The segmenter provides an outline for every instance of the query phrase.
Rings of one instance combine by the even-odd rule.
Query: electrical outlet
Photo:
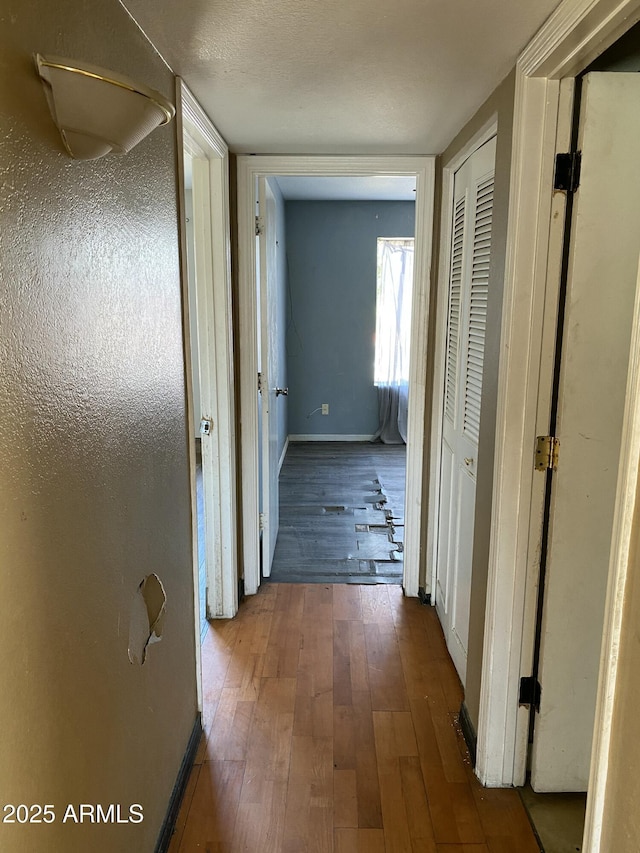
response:
[[[329,405],[328,403],[324,403],[323,405],[322,403],[322,409],[321,411],[322,415],[328,415],[329,413]]]

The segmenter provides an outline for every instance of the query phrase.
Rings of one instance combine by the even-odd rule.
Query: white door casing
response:
[[[198,341],[202,412],[194,412],[189,338],[188,293],[183,296],[188,421],[190,425],[203,416],[212,420],[213,430],[203,443],[203,476],[206,536],[207,589],[207,615],[211,618],[231,618],[238,610],[235,412],[231,301],[229,191],[227,146],[184,83],[177,79],[177,124],[181,193],[184,198],[184,149],[193,157],[194,241],[199,334]],[[198,597],[197,510],[195,482],[195,440],[190,426],[189,435],[194,553],[194,597],[197,609]],[[199,656],[199,625],[196,625],[196,649]],[[184,288],[188,287],[188,273],[183,267]],[[182,257],[186,265],[186,249],[183,242]]]
[[[640,124],[640,78],[637,74],[591,73],[583,80],[578,147],[582,154],[580,186],[574,194],[556,433],[560,443],[560,463],[553,477],[549,540],[542,620],[539,681],[542,686],[540,712],[536,715],[532,753],[531,784],[536,792],[587,791],[594,724],[600,656],[621,443],[638,260],[638,236],[640,232],[640,200],[635,183],[628,179],[636,167]]]
[[[276,236],[276,203],[268,179],[260,177],[258,181],[260,292],[260,313],[261,371],[260,394],[261,416],[262,512],[262,568],[265,578],[270,575],[279,527],[279,468],[277,402],[276,386],[278,379],[278,339],[286,332],[278,323],[276,307],[276,279],[277,267]]]
[[[259,425],[255,396],[258,356],[255,224],[255,183],[259,177],[297,175],[340,176],[416,176],[415,270],[412,309],[407,454],[407,476],[405,508],[404,590],[406,595],[417,596],[419,591],[423,533],[423,483],[424,433],[427,374],[427,341],[433,202],[434,157],[243,156],[238,158],[239,321],[240,331],[240,405],[242,429],[241,464],[242,500],[242,540],[244,560],[244,587],[247,594],[254,594],[259,586],[260,549],[258,527],[259,506],[258,461]]]
[[[454,177],[445,355],[442,425],[439,522],[437,549],[435,600],[449,650],[463,685],[466,677],[477,460],[491,239],[496,141],[494,137],[476,150],[456,172]]]

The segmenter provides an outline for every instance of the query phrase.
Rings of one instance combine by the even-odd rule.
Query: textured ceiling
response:
[[[353,177],[279,176],[276,181],[285,200],[319,200],[386,201],[416,201],[416,177]]]
[[[127,8],[175,72],[183,77],[233,151],[240,153],[411,154],[438,154],[514,65],[516,57],[559,2],[554,0],[331,0],[124,0]]]

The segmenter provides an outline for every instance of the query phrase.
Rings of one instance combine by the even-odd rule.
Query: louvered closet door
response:
[[[495,138],[475,152],[455,174],[443,398],[443,433],[441,453],[441,482],[436,579],[436,605],[443,627],[448,647],[463,684],[466,676],[478,441],[479,437],[492,222],[495,152]]]

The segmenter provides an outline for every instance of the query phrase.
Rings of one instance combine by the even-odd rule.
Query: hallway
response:
[[[235,620],[212,622],[203,646],[204,735],[184,799],[169,853],[306,853],[536,853],[539,849],[515,790],[484,790],[475,779],[457,720],[461,690],[434,610],[404,596],[396,585],[268,584],[243,603]]]

